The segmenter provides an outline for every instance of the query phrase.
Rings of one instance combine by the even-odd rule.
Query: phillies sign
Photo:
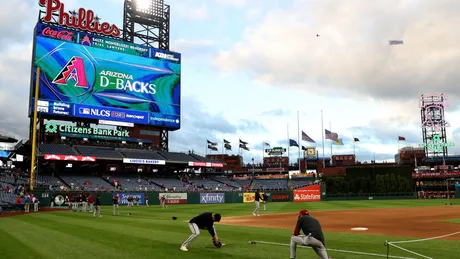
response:
[[[92,156],[82,156],[64,155],[46,154],[44,156],[45,161],[46,160],[53,160],[72,161],[93,162],[97,161],[96,160],[96,157]]]
[[[39,5],[45,8],[46,11],[45,16],[43,19],[44,22],[53,22],[53,14],[57,14],[58,18],[58,24],[68,27],[82,30],[95,33],[102,34],[109,36],[118,37],[121,35],[121,30],[115,25],[111,25],[106,22],[100,23],[101,18],[95,15],[92,10],[85,10],[84,8],[80,8],[77,13],[76,11],[65,12],[65,5],[58,0],[39,0]]]

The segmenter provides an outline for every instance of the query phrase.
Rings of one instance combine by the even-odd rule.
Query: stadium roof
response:
[[[5,133],[0,131],[0,142],[7,143],[15,143],[19,141],[16,138],[12,137]]]

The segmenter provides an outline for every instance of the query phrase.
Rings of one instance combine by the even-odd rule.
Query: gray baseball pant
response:
[[[252,212],[257,215],[259,214],[259,212],[260,205],[259,201],[255,201],[255,205],[256,207],[254,211]]]
[[[326,249],[322,242],[311,236],[293,236],[291,237],[290,248],[290,257],[291,259],[295,259],[296,257],[296,252],[297,244],[304,246],[308,246],[312,247],[312,248],[320,258],[321,259],[328,259],[328,257]]]

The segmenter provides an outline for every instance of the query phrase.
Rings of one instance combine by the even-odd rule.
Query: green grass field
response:
[[[0,218],[0,258],[24,258],[45,259],[64,258],[68,259],[91,258],[137,258],[165,258],[169,259],[198,258],[236,258],[240,259],[281,258],[289,258],[289,248],[284,246],[259,244],[250,246],[247,241],[256,240],[288,244],[292,230],[238,227],[216,224],[217,233],[226,245],[220,249],[213,247],[209,234],[205,230],[189,247],[189,252],[180,251],[180,245],[190,234],[187,222],[190,218],[202,212],[209,211],[221,213],[223,216],[250,215],[254,204],[222,204],[220,205],[175,205],[163,210],[156,206],[131,208],[121,207],[119,216],[111,216],[111,207],[102,208],[102,218],[93,218],[91,213],[78,213],[66,211],[33,214],[4,218]],[[398,241],[406,238],[334,233],[325,233],[327,243],[330,257],[345,259],[380,258],[377,256],[353,254],[336,251],[342,250],[372,253],[384,255],[386,250],[384,240]],[[395,200],[393,201],[355,201],[306,203],[269,203],[267,213],[296,212],[305,207],[311,211],[326,210],[344,210],[348,209],[428,206],[444,205],[443,201],[431,200]],[[457,258],[460,247],[460,241],[432,241],[402,244],[402,247],[433,258]],[[317,258],[311,249],[298,248],[298,258]],[[391,248],[391,255],[409,258],[421,258],[406,252]],[[178,217],[177,221],[170,220],[172,216]],[[454,226],[452,232],[459,231]],[[128,211],[134,215],[128,216]]]

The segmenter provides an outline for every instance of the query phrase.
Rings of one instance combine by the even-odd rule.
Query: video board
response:
[[[180,128],[180,89],[181,59],[180,54],[121,41],[101,36],[97,36],[64,28],[37,23],[34,51],[34,73],[32,82],[34,88],[37,77],[37,67],[40,67],[39,94],[37,106],[38,112],[43,114],[102,120],[120,121],[178,129]],[[30,114],[33,113],[34,95],[32,95]]]

